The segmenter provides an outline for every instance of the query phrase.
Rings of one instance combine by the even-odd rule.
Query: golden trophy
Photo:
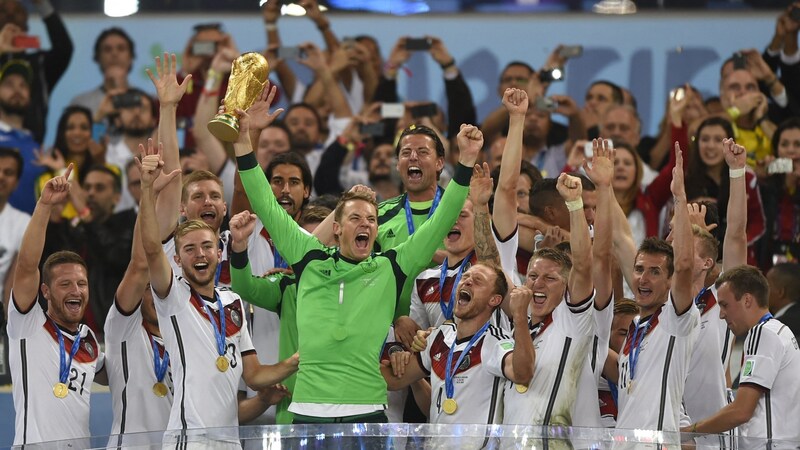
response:
[[[224,113],[218,114],[208,123],[208,131],[217,138],[225,142],[235,142],[239,135],[239,120],[236,113],[237,109],[246,110],[253,104],[262,92],[267,81],[269,70],[269,65],[265,57],[259,53],[250,52],[243,54],[233,61],[227,89],[224,99]]]

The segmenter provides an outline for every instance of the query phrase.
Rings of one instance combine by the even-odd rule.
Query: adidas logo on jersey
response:
[[[393,233],[393,229],[389,229],[389,230],[386,236],[388,238],[395,238],[396,236],[394,232]]]
[[[324,275],[328,277],[330,277],[331,273],[331,270],[329,269],[321,269],[320,272]]]
[[[441,359],[441,353],[436,353],[438,354],[434,355],[433,360],[439,362]]]
[[[432,286],[427,290],[426,295],[432,295],[434,292],[434,287]]]

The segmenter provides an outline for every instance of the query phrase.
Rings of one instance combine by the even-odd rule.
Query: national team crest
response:
[[[238,310],[232,309],[230,311],[231,320],[237,327],[241,327],[242,323],[242,317]]]
[[[457,370],[462,371],[466,371],[470,366],[470,356],[471,355],[467,354],[462,361],[462,362],[457,369]]]
[[[374,272],[377,268],[377,264],[374,260],[370,260],[370,261],[362,263],[361,267],[366,273],[370,273]]]
[[[95,356],[94,348],[93,348],[92,344],[87,342],[86,344],[85,342],[85,349],[91,358],[94,358]]]

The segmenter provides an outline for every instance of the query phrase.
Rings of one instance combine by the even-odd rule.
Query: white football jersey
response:
[[[503,240],[498,237],[497,231],[492,223],[492,234],[499,253],[502,268],[506,274],[510,277],[514,284],[518,285],[523,284],[525,276],[520,274],[517,270],[517,261],[516,256],[518,248],[519,238],[519,228],[518,226],[510,236]]]
[[[181,277],[173,276],[172,284],[166,297],[162,299],[153,291],[162,337],[170,356],[172,373],[175,389],[168,430],[183,430],[193,428],[228,427],[238,426],[237,391],[242,372],[242,356],[255,352],[249,335],[243,302],[237,294],[225,288],[216,289],[225,310],[225,356],[230,365],[224,373],[218,370],[215,363],[219,355],[214,327],[219,327],[217,301],[203,299],[191,289],[187,281]],[[209,307],[213,316],[214,323],[209,322],[204,305]]]
[[[589,355],[594,334],[593,305],[594,295],[575,305],[567,304],[568,292],[549,317],[539,324],[529,324],[536,354],[533,379],[525,392],[521,394],[513,383],[507,382],[504,391],[504,424],[537,425],[562,425],[571,426],[573,423],[579,383],[585,367],[589,362]],[[589,379],[593,380],[590,369],[587,367]],[[596,401],[592,401],[590,405],[597,407]]]
[[[613,299],[606,306],[602,311],[593,307],[594,332],[590,345],[587,361],[584,366],[579,379],[577,399],[572,422],[572,426],[597,428],[604,427],[601,418],[601,410],[597,395],[597,386],[602,377],[603,368],[608,355],[611,323],[613,319]]]
[[[107,316],[104,328],[105,332],[105,344],[106,366],[112,398],[112,405],[114,417],[110,434],[114,435],[109,442],[109,446],[142,445],[147,443],[138,441],[136,436],[130,436],[126,439],[122,434],[163,431],[166,427],[169,419],[174,390],[169,368],[161,381],[167,386],[166,396],[162,397],[157,396],[153,389],[158,381],[156,377],[153,347],[151,337],[155,340],[159,352],[159,356],[163,358],[164,346],[160,337],[152,336],[144,327],[140,304],[132,313],[125,315],[118,309],[116,299]]]
[[[630,377],[630,353],[634,327],[638,327],[642,333],[648,322],[637,316],[631,325],[623,348],[619,355],[618,407],[619,411],[616,427],[620,429],[640,429],[677,432],[680,424],[680,409],[693,346],[696,339],[700,316],[699,310],[693,306],[686,312],[681,315],[677,314],[670,292],[669,299],[650,319],[649,330],[642,339],[635,368],[635,377],[629,393]]]
[[[454,366],[470,339],[456,340],[457,330],[455,323],[444,323],[429,336],[427,349],[417,354],[421,367],[430,374],[432,394],[429,423],[456,424],[491,424],[500,422],[501,412],[502,389],[505,378],[503,371],[503,362],[506,355],[513,351],[514,342],[499,328],[491,324],[473,346],[453,375],[454,389],[453,399],[457,402],[457,410],[452,414],[448,414],[443,411],[443,404],[446,398],[445,385],[445,373],[449,351],[454,351],[452,362]]]
[[[54,394],[54,386],[59,383],[60,361],[60,350],[56,326],[35,300],[29,312],[23,313],[18,309],[12,293],[8,311],[9,354],[15,414],[15,427],[14,446],[60,440],[73,440],[72,445],[77,448],[84,448],[89,444],[81,440],[89,436],[89,413],[91,389],[96,372],[102,370],[104,359],[95,336],[88,326],[80,325],[78,332],[81,338],[78,349],[71,364],[66,382],[68,388],[67,397],[57,398]],[[68,360],[76,336],[62,329],[65,351]]]
[[[755,326],[748,333],[744,343],[744,358],[740,374],[740,386],[753,385],[763,391],[751,419],[739,427],[742,437],[783,440],[791,443],[775,443],[769,448],[780,449],[787,448],[795,449],[800,441],[800,428],[796,419],[800,416],[800,402],[797,397],[800,390],[800,354],[797,340],[789,328],[776,319],[770,319]],[[740,448],[764,448],[764,443],[758,444],[744,440]]]
[[[410,311],[409,317],[417,323],[423,330],[433,327],[438,327],[446,320],[441,308],[440,299],[442,295],[445,303],[450,302],[452,294],[456,286],[455,280],[464,260],[460,261],[448,261],[449,265],[444,283],[443,292],[440,293],[440,287],[441,265],[427,269],[420,273],[415,280],[412,289]],[[468,270],[477,260],[477,256],[474,252],[470,254],[470,259],[463,268],[462,274]]]

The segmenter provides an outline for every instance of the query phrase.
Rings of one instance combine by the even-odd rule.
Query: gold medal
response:
[[[162,398],[166,396],[168,392],[168,388],[165,384],[161,382],[158,382],[153,385],[152,392],[158,397]]]
[[[515,387],[517,392],[521,394],[523,394],[528,391],[528,386],[526,385],[520,384],[516,384]]]
[[[451,398],[446,398],[443,404],[443,411],[447,414],[451,415],[455,413],[457,409],[457,404],[455,400]]]
[[[64,383],[59,382],[54,385],[53,392],[56,398],[64,398],[67,396],[68,392],[68,386]]]
[[[216,365],[217,369],[221,372],[225,372],[228,370],[229,364],[228,360],[223,356],[219,356],[216,360]]]

